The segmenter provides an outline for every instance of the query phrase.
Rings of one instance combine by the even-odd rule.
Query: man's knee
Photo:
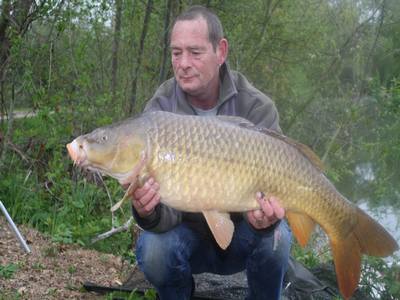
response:
[[[157,286],[165,285],[172,281],[177,281],[182,280],[190,270],[188,259],[189,259],[188,247],[183,242],[184,239],[181,233],[173,231],[159,234],[148,232],[143,232],[140,236],[137,245],[136,252],[136,256],[139,267],[151,283]]]
[[[156,234],[145,232],[143,232],[140,236],[136,245],[136,257],[139,267],[149,280],[153,282],[158,282],[163,281],[163,277],[167,276],[167,274],[164,274],[166,269],[163,265],[163,249],[161,246],[161,241]]]
[[[253,257],[255,257],[258,262],[257,264],[267,263],[270,264],[272,263],[278,265],[282,265],[285,270],[289,258],[291,245],[291,234],[290,230],[285,221],[282,221],[274,230],[271,235],[264,236],[261,240],[259,245],[253,253]]]

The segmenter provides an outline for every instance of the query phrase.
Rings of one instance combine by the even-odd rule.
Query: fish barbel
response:
[[[242,118],[225,116],[207,117],[180,115],[164,112],[152,112],[105,127],[99,128],[90,133],[77,138],[67,146],[70,156],[76,165],[98,171],[117,179],[122,184],[131,184],[131,188],[138,186],[139,177],[152,176],[160,185],[159,192],[163,203],[176,209],[183,211],[203,213],[214,236],[221,248],[227,248],[233,235],[234,227],[228,212],[243,212],[260,208],[255,196],[257,192],[276,196],[285,209],[287,218],[294,234],[300,245],[305,246],[316,224],[320,225],[329,237],[340,291],[347,300],[352,295],[358,284],[360,276],[362,254],[385,257],[398,249],[397,243],[385,229],[365,213],[341,195],[323,173],[318,159],[309,148],[286,137],[267,129],[258,128]]]

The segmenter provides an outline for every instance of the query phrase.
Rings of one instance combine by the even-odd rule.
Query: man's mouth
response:
[[[195,77],[193,76],[181,76],[181,78],[180,76],[181,80],[186,81],[190,81]]]
[[[184,81],[190,81],[196,78],[198,76],[195,74],[188,74],[182,73],[184,74],[179,75],[179,78]]]

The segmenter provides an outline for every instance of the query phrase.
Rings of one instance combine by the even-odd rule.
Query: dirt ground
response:
[[[136,268],[116,256],[82,248],[76,245],[66,245],[52,242],[51,239],[38,231],[23,225],[18,225],[19,229],[26,240],[32,252],[28,254],[23,251],[17,239],[11,230],[5,218],[0,214],[0,300],[6,300],[27,299],[31,300],[54,299],[105,299],[105,296],[85,291],[82,286],[84,282],[88,282],[107,287],[124,285],[124,288],[144,290],[151,288],[150,284],[145,280],[143,274]],[[206,273],[195,275],[196,288],[195,299],[243,299],[247,289],[247,283],[244,272],[228,276],[224,276]]]
[[[10,229],[5,218],[0,215],[0,299],[104,299],[104,296],[86,292],[82,288],[82,282],[91,281],[101,285],[117,285],[123,282],[128,273],[133,267],[122,261],[119,257],[90,250],[83,249],[74,245],[61,245],[53,242],[47,237],[35,230],[22,225],[18,227],[32,251],[29,255],[22,250],[14,234]]]

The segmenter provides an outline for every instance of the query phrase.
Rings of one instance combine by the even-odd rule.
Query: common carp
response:
[[[243,118],[226,116],[206,117],[179,115],[166,112],[152,112],[105,127],[99,128],[88,134],[79,137],[67,145],[69,154],[76,165],[89,169],[99,171],[116,179],[122,184],[131,184],[126,194],[140,183],[140,179],[151,175],[160,185],[159,191],[163,203],[176,209],[191,212],[202,212],[218,244],[224,249],[228,247],[234,230],[233,224],[229,217],[229,212],[241,212],[258,209],[259,205],[255,196],[257,192],[276,196],[285,209],[287,218],[294,234],[300,245],[305,246],[316,224],[320,225],[329,237],[340,291],[347,300],[352,295],[358,284],[360,276],[362,254],[384,257],[389,255],[398,249],[398,244],[385,229],[365,213],[341,195],[323,173],[318,157],[307,147],[284,136],[264,128],[259,128]]]

